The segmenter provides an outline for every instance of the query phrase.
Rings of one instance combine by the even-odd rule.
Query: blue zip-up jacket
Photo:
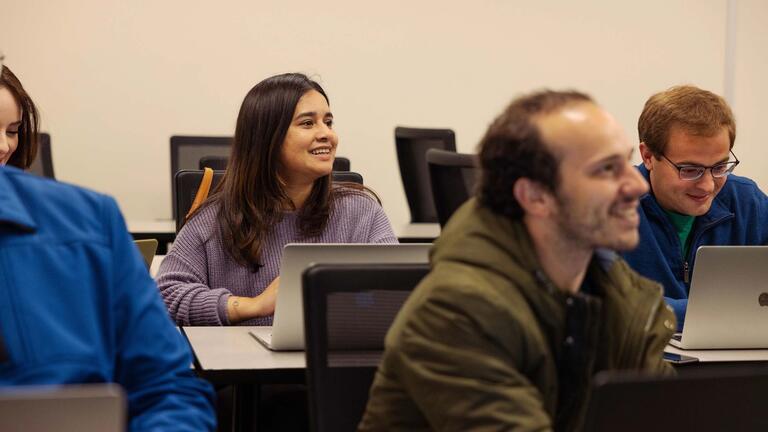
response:
[[[169,318],[156,287],[127,231],[117,204],[112,198],[72,186],[24,173],[18,169],[0,166],[0,386],[110,382],[121,384],[128,396],[129,430],[199,431],[214,430],[213,393],[209,384],[195,377],[190,367],[191,357],[188,346]]]
[[[623,254],[626,260],[635,271],[662,284],[665,292],[665,300],[674,310],[677,317],[678,331],[682,330],[686,311],[691,276],[694,268],[695,253],[698,247],[704,245],[762,245],[768,243],[768,198],[758,187],[755,182],[747,178],[734,175],[730,175],[722,189],[714,199],[710,210],[705,214],[696,218],[690,237],[691,246],[687,257],[683,257],[679,237],[673,225],[650,191],[641,198],[639,211],[640,217],[640,241],[637,248]],[[648,182],[650,172],[641,164],[638,169]]]

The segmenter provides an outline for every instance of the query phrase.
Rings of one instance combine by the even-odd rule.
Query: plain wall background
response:
[[[283,2],[224,0],[218,3],[175,0],[82,0],[76,1],[0,0],[0,48],[40,108],[44,130],[51,133],[57,178],[115,195],[128,219],[167,218],[171,216],[169,138],[173,134],[232,135],[241,99],[252,86],[269,75],[291,71],[305,72],[318,79],[328,92],[340,137],[339,155],[351,158],[352,166],[380,196],[394,226],[408,223],[409,214],[397,166],[393,133],[395,125],[454,128],[459,151],[472,152],[488,124],[514,96],[542,87],[578,89],[590,93],[621,121],[631,138],[636,141],[636,120],[648,96],[675,84],[691,83],[729,97],[737,114],[738,134],[735,152],[744,163],[736,171],[768,186],[768,175],[762,167],[768,135],[761,126],[768,68],[767,2],[756,0],[543,1],[479,0],[473,2],[415,1],[364,2],[345,0],[317,2],[302,0]]]

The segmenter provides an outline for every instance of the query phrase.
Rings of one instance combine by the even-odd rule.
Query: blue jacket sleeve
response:
[[[187,342],[174,326],[160,298],[159,293],[125,227],[125,223],[115,201],[109,197],[104,207],[104,220],[108,220],[109,237],[112,241],[112,267],[114,322],[116,341],[115,381],[124,387],[128,398],[129,430],[202,431],[215,430],[215,417],[213,409],[213,392],[210,384],[194,376],[190,367],[192,359]]]
[[[685,317],[687,308],[687,298],[680,299],[676,299],[669,297],[664,297],[667,304],[671,306],[675,314],[677,322],[677,332],[681,332],[683,327]]]

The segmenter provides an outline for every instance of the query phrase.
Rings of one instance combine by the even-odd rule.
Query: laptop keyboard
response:
[[[672,335],[672,339],[674,339],[678,341],[681,341],[682,335],[682,333],[675,333]]]

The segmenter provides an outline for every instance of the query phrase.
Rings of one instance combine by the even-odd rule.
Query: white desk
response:
[[[134,239],[146,239],[153,238],[159,241],[158,254],[166,254],[168,250],[168,244],[175,240],[176,230],[175,221],[167,219],[165,220],[127,220],[127,226],[128,230],[132,235]],[[428,243],[432,242],[440,235],[441,229],[439,223],[409,223],[402,225],[393,227],[396,236],[401,243]]]
[[[306,382],[305,374],[306,364],[304,351],[274,352],[265,348],[248,333],[252,327],[242,326],[230,327],[184,327],[183,330],[195,355],[195,368],[198,374],[214,384],[233,385],[234,390],[233,413],[233,422],[237,430],[248,431],[254,430],[254,425],[258,424],[258,403],[261,384],[277,383],[282,384],[302,384]]]
[[[201,374],[212,381],[230,384],[238,383],[229,380],[234,378],[249,382],[272,382],[282,374],[286,376],[289,382],[295,382],[297,378],[304,383],[305,361],[305,351],[274,352],[265,348],[250,335],[249,330],[253,327],[243,326],[229,326],[227,327],[184,327],[183,330],[187,337],[197,360],[197,365]]]
[[[166,255],[155,255],[151,264],[150,269],[149,271],[152,278],[156,278],[160,265],[164,259]]]
[[[130,220],[126,221],[129,233],[141,235],[153,234],[170,235],[175,235],[176,229],[175,221],[171,219],[164,219],[160,220]],[[426,238],[433,239],[437,238],[440,234],[441,229],[439,223],[410,223],[393,227],[395,234],[398,238]]]
[[[126,223],[129,232],[139,234],[157,233],[170,234],[175,234],[176,227],[174,219],[161,219],[159,220],[127,220]]]
[[[169,243],[175,241],[176,229],[175,221],[171,219],[163,219],[161,220],[127,220],[126,223],[128,230],[135,240],[144,239],[158,239],[158,253],[163,254],[167,253]]]
[[[428,243],[433,241],[440,235],[441,229],[439,223],[409,223],[397,227],[393,227],[395,234],[401,243]]]
[[[738,350],[734,349],[720,350],[682,350],[671,345],[667,345],[665,352],[684,355],[692,357],[698,358],[700,362],[764,362],[768,361],[768,349],[750,349]]]

